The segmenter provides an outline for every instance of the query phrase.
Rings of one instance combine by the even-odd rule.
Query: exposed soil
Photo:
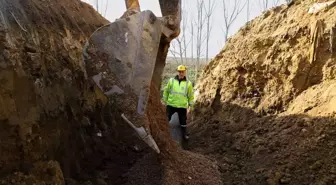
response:
[[[223,102],[231,102],[254,110],[266,114],[274,114],[286,111],[289,104],[295,100],[299,95],[305,92],[318,90],[317,86],[323,85],[329,81],[335,79],[335,57],[333,48],[335,44],[334,37],[331,33],[335,26],[336,19],[335,14],[336,10],[334,5],[315,14],[308,14],[308,10],[314,3],[307,0],[294,1],[292,6],[283,5],[266,12],[243,27],[236,35],[229,39],[225,47],[206,68],[198,86],[200,93],[198,97],[198,102],[204,104],[202,108],[205,110],[211,107],[215,108],[218,101]]]
[[[152,83],[151,92],[152,96],[150,97],[148,115],[156,115],[150,118],[151,128],[153,135],[159,146],[163,149],[162,153],[160,157],[162,163],[164,167],[164,184],[167,185],[181,185],[179,184],[192,185],[196,184],[205,185],[210,184],[217,185],[221,184],[220,177],[217,164],[212,160],[208,159],[201,155],[192,153],[191,152],[183,151],[177,147],[176,143],[172,141],[167,125],[168,121],[166,117],[165,108],[161,105],[160,99],[159,88]]]
[[[331,30],[336,26],[336,11],[335,4],[315,14],[308,14],[308,10],[314,2],[307,0],[301,0],[289,5],[283,5],[266,12],[241,29],[236,35],[230,38],[224,49],[205,69],[198,86],[199,93],[193,119],[191,145],[193,151],[202,153],[218,161],[224,184],[233,185],[269,185],[286,184],[299,185],[336,184],[336,153],[335,146],[336,142],[335,71],[335,39]]]
[[[165,110],[160,101],[160,97],[158,87],[152,83],[151,88],[151,94],[148,106],[147,114],[153,116],[149,116],[150,126],[153,136],[161,150],[161,154],[157,155],[152,151],[147,154],[136,162],[128,172],[123,175],[121,181],[114,182],[115,184],[136,185],[142,184],[145,185],[182,185],[180,184],[189,185],[195,185],[193,184],[206,185],[210,184],[217,185],[222,184],[217,163],[213,160],[211,160],[199,154],[192,153],[187,151],[182,151],[175,142],[173,142],[169,134],[167,120],[165,114]]]
[[[152,133],[161,150],[161,155],[156,154],[137,138],[133,130],[120,118],[121,110],[106,98],[103,94],[86,75],[83,64],[82,47],[87,38],[99,27],[108,22],[95,12],[92,7],[77,0],[61,0],[57,1],[47,0],[29,0],[25,1],[15,0],[1,0],[0,5],[0,179],[0,184],[35,184],[39,185],[54,184],[67,184],[71,185],[86,184],[165,184],[169,185],[192,184],[220,184],[220,176],[216,164],[203,156],[180,150],[170,138],[165,113],[160,101],[157,81],[152,85],[148,117]],[[160,52],[168,50],[162,47]],[[165,59],[165,55],[161,55],[160,59]]]
[[[336,121],[335,116],[325,117],[311,117],[307,115],[271,116],[262,117],[249,109],[228,103],[222,103],[223,108],[217,113],[206,115],[194,124],[191,138],[193,151],[202,153],[218,161],[224,184],[253,185],[293,184],[298,185],[323,184],[334,184],[336,180],[335,168],[336,162],[335,154]]]
[[[152,134],[161,150],[160,154],[155,153],[136,137],[134,132],[120,117],[123,110],[107,99],[87,76],[83,64],[82,47],[87,38],[99,27],[108,23],[88,5],[77,0],[60,0],[56,2],[49,0],[2,0],[0,7],[0,184],[67,184],[71,185],[88,184],[146,184],[185,185],[204,184],[275,185],[279,184],[308,185],[336,184],[336,160],[335,73],[335,41],[333,32],[336,22],[336,10],[334,5],[316,14],[306,13],[313,2],[308,0],[296,1],[289,6],[283,5],[265,13],[248,24],[229,40],[223,51],[207,66],[198,87],[200,93],[197,97],[197,102],[192,125],[191,151],[182,151],[170,138],[165,111],[160,102],[160,81],[158,77],[153,80],[147,114]],[[162,72],[167,50],[165,46],[160,48],[155,77]]]
[[[99,27],[108,22],[97,14],[92,7],[78,1],[20,1],[1,1],[1,11],[2,17],[0,31],[1,44],[0,95],[0,152],[0,176],[4,177],[16,171],[20,171],[29,176],[35,174],[31,171],[41,162],[56,161],[62,170],[56,170],[63,173],[56,175],[65,179],[72,178],[82,181],[95,181],[101,169],[114,169],[108,178],[115,180],[128,170],[134,163],[145,154],[131,149],[135,144],[140,142],[129,127],[121,122],[118,112],[107,100],[105,96],[85,77],[82,58],[82,46],[89,35]],[[47,183],[42,177],[40,184]],[[102,137],[97,136],[100,132]]]

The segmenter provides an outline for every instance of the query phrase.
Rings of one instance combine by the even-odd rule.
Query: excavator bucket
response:
[[[139,0],[125,0],[125,4],[127,9],[122,18],[110,24],[103,26],[93,33],[84,47],[83,53],[86,70],[88,77],[92,79],[101,90],[122,112],[121,116],[135,131],[141,139],[157,152],[161,152],[151,135],[148,127],[149,123],[146,114],[146,110],[153,74],[154,71],[156,76],[162,72],[164,64],[164,60],[167,55],[170,41],[178,36],[180,31],[181,9],[180,4],[180,0],[159,0],[163,17],[158,18],[150,11],[146,11],[140,12]],[[157,84],[158,80],[153,80]]]
[[[83,51],[85,64],[88,77],[92,79],[107,97],[114,102],[117,107],[124,111],[122,118],[134,128],[141,128],[147,121],[145,113],[150,91],[150,87],[162,33],[160,20],[150,11],[143,11],[117,21],[102,27],[92,34],[85,46]],[[154,150],[159,151],[154,141],[149,134],[140,134],[137,132]]]

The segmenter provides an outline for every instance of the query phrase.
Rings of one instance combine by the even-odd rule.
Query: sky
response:
[[[212,21],[212,27],[211,34],[209,42],[209,58],[216,56],[225,45],[224,34],[223,5],[222,0],[212,0],[215,4],[213,12]],[[126,9],[125,4],[125,0],[81,0],[92,5],[96,10],[96,2],[99,1],[99,12],[107,19],[112,22],[119,17],[124,13]],[[183,10],[187,13],[188,21],[187,19],[188,25],[193,18],[197,17],[198,10],[196,4],[197,0],[183,0]],[[160,17],[161,13],[159,4],[159,0],[139,0],[140,4],[141,10],[151,10],[156,16]],[[246,5],[243,11],[239,15],[229,31],[229,36],[235,34],[247,21],[247,10]],[[260,5],[263,0],[250,0],[250,20],[261,14],[263,9]],[[191,37],[190,25],[187,29],[182,31],[184,31],[186,35],[189,44]],[[269,0],[269,7],[270,9],[275,1],[279,1],[279,5],[285,3],[285,0]],[[187,56],[190,57],[192,52],[191,51],[191,43],[188,46]],[[202,54],[201,58],[205,58],[205,43],[202,46]],[[228,2],[233,2],[235,0],[224,0]],[[171,51],[168,56],[173,56]],[[194,51],[194,56],[196,55],[196,51]],[[209,0],[205,0],[206,4]],[[229,6],[233,7],[232,3]],[[175,45],[177,43],[172,43]],[[194,45],[194,50],[196,48]],[[172,51],[174,49],[171,47]]]

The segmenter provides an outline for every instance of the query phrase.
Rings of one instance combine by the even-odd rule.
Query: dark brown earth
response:
[[[190,144],[191,151],[182,151],[170,138],[164,108],[161,104],[159,91],[160,83],[158,76],[165,62],[157,63],[160,67],[155,72],[147,114],[151,131],[161,150],[161,154],[156,154],[135,136],[134,132],[120,117],[122,111],[105,97],[92,81],[86,78],[82,56],[82,46],[89,36],[98,28],[108,22],[96,13],[93,8],[77,0],[60,0],[56,2],[49,0],[1,0],[0,8],[0,184],[35,184],[39,185],[54,184],[85,185],[94,184],[100,185],[107,184],[154,184],[177,185],[185,184],[272,185],[286,184],[299,185],[323,185],[336,184],[336,163],[335,74],[335,43],[331,31],[336,25],[335,14],[336,10],[334,5],[316,14],[306,13],[313,3],[307,0],[295,1],[289,8],[285,5],[265,13],[251,22],[230,39],[222,52],[207,66],[198,86],[199,92],[192,122],[192,132]],[[158,61],[164,60],[167,48],[162,47]]]
[[[0,78],[1,82],[0,99],[0,162],[1,166],[0,175],[3,179],[7,179],[14,171],[19,171],[43,183],[59,181],[64,183],[63,179],[73,178],[80,181],[97,181],[99,172],[108,169],[113,169],[113,173],[109,174],[109,179],[116,180],[145,154],[131,150],[132,146],[139,141],[117,115],[118,111],[111,105],[103,95],[85,76],[82,58],[82,46],[89,35],[100,26],[108,22],[97,14],[92,7],[78,1],[26,1],[1,1],[1,12],[3,16],[1,20],[1,61]],[[55,163],[54,167],[57,179],[53,180],[44,177],[44,173],[35,174],[34,169],[50,162]],[[102,137],[97,136],[98,131],[102,133]]]
[[[57,1],[47,0],[0,0],[0,7],[0,183],[17,185],[32,184],[42,185],[51,184],[67,184],[71,185],[86,184],[170,184],[220,184],[219,172],[214,162],[207,159],[203,156],[181,151],[170,139],[164,110],[160,102],[157,79],[152,87],[148,115],[152,132],[162,152],[159,156],[155,153],[136,137],[134,131],[120,118],[121,110],[108,100],[92,81],[86,78],[82,56],[82,46],[90,35],[98,28],[108,22],[95,12],[92,7],[77,0],[61,0]],[[161,53],[167,50],[163,47]],[[156,76],[161,71],[155,71]],[[165,59],[164,55],[158,59]]]
[[[210,184],[217,185],[221,184],[219,172],[217,168],[218,167],[214,161],[206,158],[200,154],[196,154],[179,149],[176,144],[172,141],[168,131],[167,120],[164,107],[161,105],[160,98],[159,89],[152,82],[151,91],[152,96],[150,97],[148,113],[150,119],[152,133],[154,138],[162,149],[162,153],[160,157],[162,164],[164,167],[164,185],[181,185],[179,184],[191,185],[198,184],[203,185]]]
[[[229,185],[277,185],[281,184],[300,185],[327,185],[336,184],[336,145],[335,68],[335,37],[331,31],[336,25],[336,11],[335,4],[315,14],[307,14],[314,2],[307,0],[295,1],[290,6],[284,5],[268,11],[245,26],[234,36],[230,38],[224,49],[206,68],[197,87],[199,91],[192,126],[191,148],[193,152],[199,152],[218,161],[220,168],[223,183]]]
[[[192,132],[191,142],[192,151],[204,154],[218,161],[224,184],[251,185],[258,185],[291,184],[299,185],[322,184],[336,184],[336,173],[335,168],[336,164],[335,149],[336,139],[336,121],[335,116],[319,117],[313,117],[305,115],[273,116],[268,116],[264,117],[248,109],[229,103],[223,103],[221,108],[215,113],[205,115],[193,125]]]

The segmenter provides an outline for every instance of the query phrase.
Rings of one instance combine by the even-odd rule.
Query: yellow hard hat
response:
[[[177,67],[177,71],[186,71],[186,66],[182,65],[180,65]]]

